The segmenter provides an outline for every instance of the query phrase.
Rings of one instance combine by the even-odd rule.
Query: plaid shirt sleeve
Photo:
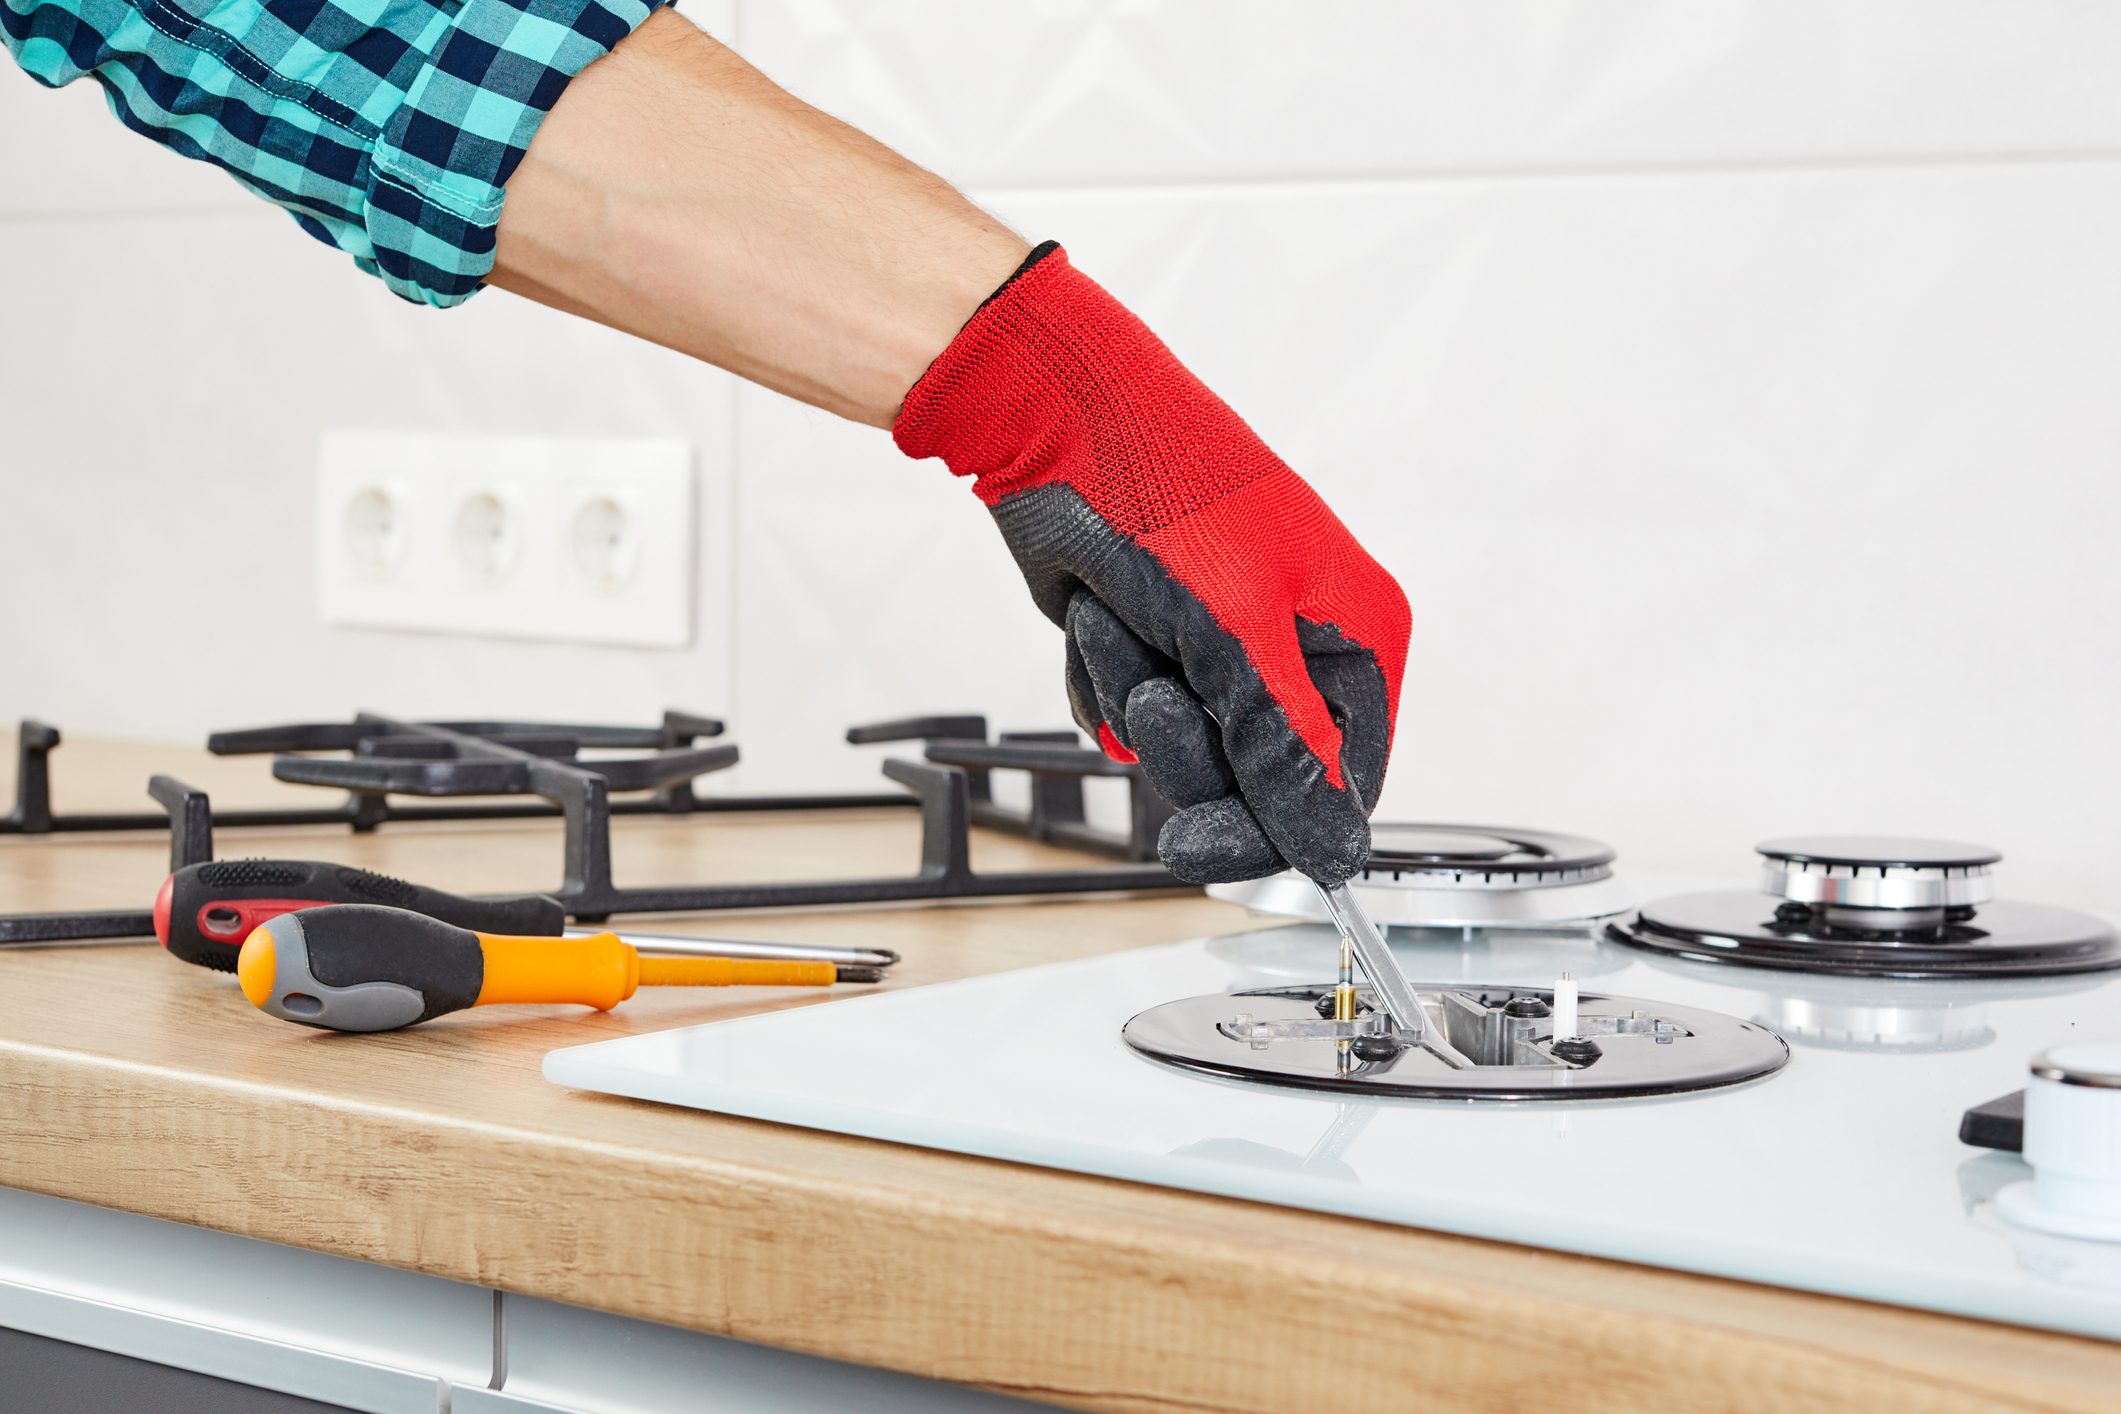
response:
[[[0,39],[31,76],[53,88],[86,75],[103,87],[115,114],[129,127],[188,157],[214,162],[408,300],[445,307],[470,298],[492,267],[504,186],[569,79],[628,35],[663,0],[0,0]]]

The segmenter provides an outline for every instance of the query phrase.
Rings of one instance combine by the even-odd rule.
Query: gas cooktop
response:
[[[2121,1339],[2121,1242],[2085,1240],[1998,1215],[2028,1205],[2027,1164],[1959,1141],[1965,1111],[2026,1084],[2030,1056],[2121,1031],[2121,972],[1874,977],[1756,967],[1617,941],[1588,924],[1571,933],[1398,931],[1390,945],[1429,1022],[1419,1046],[1376,1022],[1375,993],[1335,1015],[1336,930],[1300,923],[558,1051],[546,1058],[546,1076],[565,1085],[921,1146],[2056,1329]],[[1632,870],[1651,898],[1702,893],[1698,881]],[[1776,900],[1738,890],[1773,917]]]

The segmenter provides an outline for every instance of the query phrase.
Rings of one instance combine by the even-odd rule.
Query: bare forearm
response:
[[[851,419],[888,428],[905,393],[980,303],[1027,254],[1027,244],[938,178],[792,96],[672,11],[663,11],[573,81],[508,185],[492,284],[657,342]]]

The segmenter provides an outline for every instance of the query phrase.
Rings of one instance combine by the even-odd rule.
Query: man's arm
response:
[[[131,126],[179,152],[219,164],[410,300],[448,308],[490,282],[670,347],[831,411],[890,430],[899,448],[973,480],[1043,612],[1065,630],[1067,693],[1078,721],[1115,758],[1134,759],[1176,812],[1158,840],[1166,865],[1196,882],[1251,877],[1292,866],[1328,883],[1352,876],[1368,858],[1367,818],[1383,779],[1409,634],[1405,596],[1316,495],[1138,319],[1050,242],[1033,250],[939,180],[785,93],[655,0],[402,0],[363,13],[213,0],[185,26],[144,26],[110,0],[0,0],[0,41],[36,78],[54,86],[94,75]]]
[[[1066,631],[1069,698],[1079,721],[1113,756],[1136,760],[1177,811],[1159,842],[1166,864],[1201,881],[1249,877],[1293,865],[1320,879],[1346,879],[1367,859],[1367,819],[1383,777],[1407,634],[1405,598],[1311,490],[1134,317],[1051,246],[1035,252],[932,175],[784,92],[675,14],[659,13],[576,80],[547,119],[509,185],[492,282],[690,354],[838,414],[892,430],[901,449],[974,478],[1043,611]]]
[[[1078,720],[1114,757],[1136,760],[1176,811],[1158,842],[1165,864],[1194,881],[1247,878],[1292,866],[1327,882],[1349,878],[1368,858],[1367,818],[1383,779],[1408,633],[1405,597],[1310,489],[1143,325],[1049,244],[1035,251],[940,180],[788,94],[678,16],[662,12],[577,78],[545,121],[508,186],[492,283],[671,347],[838,414],[892,430],[901,449],[974,479],[1042,610],[1066,631],[1068,696]]]
[[[1026,243],[938,179],[863,134],[793,97],[672,10],[663,10],[574,80],[545,121],[508,185],[491,284],[659,343],[853,420],[888,429],[909,389],[979,305],[1029,253]]]

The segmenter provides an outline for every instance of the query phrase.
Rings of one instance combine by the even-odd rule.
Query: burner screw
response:
[[[1552,1014],[1552,1010],[1546,1001],[1534,995],[1520,995],[1511,998],[1502,1008],[1504,1015],[1514,1018],[1544,1018]]]
[[[1552,1054],[1574,1066],[1581,1067],[1591,1065],[1602,1057],[1602,1049],[1597,1042],[1588,1038],[1575,1037],[1556,1040],[1551,1043],[1549,1048]]]

